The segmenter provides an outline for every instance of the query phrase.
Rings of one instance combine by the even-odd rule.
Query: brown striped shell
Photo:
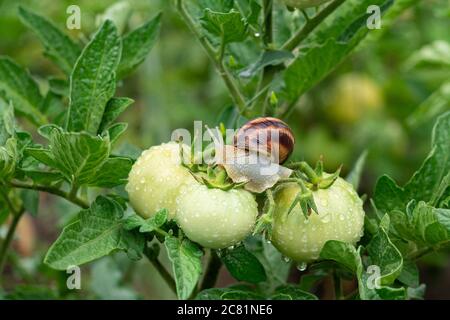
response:
[[[285,162],[294,150],[295,140],[293,133],[287,124],[279,119],[271,117],[261,117],[248,122],[238,130],[234,138],[234,144],[237,148],[244,149],[248,151],[256,151],[269,155],[273,162],[281,164]]]

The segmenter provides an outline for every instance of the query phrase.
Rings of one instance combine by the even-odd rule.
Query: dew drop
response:
[[[285,256],[284,255],[283,259],[286,263],[290,262],[290,258]]]
[[[297,270],[301,271],[305,271],[307,268],[307,263],[303,262],[299,263],[297,266]]]
[[[259,34],[258,32],[253,35],[256,37],[260,37],[260,32]]]

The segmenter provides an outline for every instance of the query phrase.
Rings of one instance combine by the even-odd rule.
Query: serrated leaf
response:
[[[258,294],[253,292],[230,288],[213,288],[204,290],[197,295],[195,299],[198,300],[261,300],[265,298]]]
[[[70,131],[86,131],[96,135],[99,128],[107,102],[113,97],[115,90],[115,73],[121,59],[122,43],[115,26],[110,20],[107,20],[98,31],[82,52],[76,63],[70,78],[70,103],[67,129]]]
[[[118,123],[113,125],[107,130],[110,138],[110,141],[111,145],[114,145],[115,143],[126,130],[128,127],[128,123]]]
[[[326,260],[332,260],[337,262],[341,264],[347,268],[354,273],[356,273],[358,264],[360,259],[356,250],[354,246],[348,243],[343,242],[334,240],[331,240],[326,242],[320,253],[320,258]]]
[[[248,26],[241,14],[237,11],[233,9],[229,13],[220,12],[216,12],[206,7],[201,22],[203,28],[211,34],[219,38],[221,42],[225,45],[234,42],[240,42],[244,40],[247,36],[247,32]]]
[[[136,237],[132,232],[128,231],[123,228],[123,209],[120,204],[106,197],[100,196],[95,201],[89,209],[81,211],[77,220],[69,225],[65,227],[58,239],[52,245],[46,255],[44,262],[51,267],[58,270],[64,270],[73,265],[80,265],[92,261],[109,254],[117,250],[143,251],[144,245],[144,239]]]
[[[203,253],[198,246],[186,238],[180,239],[170,236],[165,238],[165,244],[169,258],[172,263],[172,267],[175,278],[178,298],[184,300],[189,298],[196,286],[202,272],[201,259]]]
[[[7,101],[11,101],[17,114],[20,114],[26,117],[35,124],[39,125],[47,123],[47,119],[40,109],[43,103],[43,98],[36,83],[32,78],[30,74],[8,57],[0,57],[0,96],[3,96]]]
[[[165,208],[155,213],[151,218],[145,219],[135,214],[129,217],[125,220],[124,225],[127,230],[132,230],[138,228],[140,233],[147,233],[152,232],[158,228],[162,227],[166,223],[168,219],[168,212]]]
[[[123,46],[122,57],[117,71],[118,79],[124,78],[137,68],[145,59],[155,44],[159,33],[161,22],[161,14],[158,14],[157,16],[140,27],[128,33],[123,39]]]
[[[254,284],[265,281],[267,279],[264,268],[257,258],[244,247],[246,246],[240,246],[234,249],[229,250],[223,255],[221,256],[221,260],[227,268],[230,273],[236,280],[249,282]]]
[[[108,138],[103,138],[98,136],[94,137],[85,133],[69,133],[58,130],[53,130],[50,139],[50,152],[54,167],[60,171],[67,180],[80,186],[87,184],[95,183],[94,177],[99,170],[103,167],[109,156],[110,150],[110,143]]]
[[[381,271],[380,278],[380,285],[389,285],[393,283],[401,273],[403,265],[403,258],[401,254],[389,238],[388,234],[384,228],[380,226],[378,233],[373,237],[367,247],[367,249],[370,259],[370,263],[379,267]]]
[[[108,102],[105,108],[101,123],[99,127],[98,133],[101,133],[113,124],[113,123],[118,117],[121,114],[126,110],[128,106],[135,102],[134,100],[129,98],[111,98]]]
[[[404,210],[406,201],[407,201],[404,194],[404,190],[397,185],[388,175],[383,175],[377,182],[374,193],[374,199],[377,209],[381,211],[383,214],[394,210]]]
[[[90,179],[89,185],[92,186],[107,188],[112,188],[116,186],[126,184],[129,173],[133,164],[132,160],[128,158],[123,158],[117,157],[107,159],[100,169],[95,172],[94,178]]]
[[[70,74],[75,63],[81,51],[80,47],[65,34],[59,30],[56,26],[45,18],[30,11],[22,7],[19,7],[19,16],[24,23],[32,30],[36,33],[46,49],[45,53],[68,75]]]
[[[291,285],[287,285],[277,288],[275,292],[271,297],[272,300],[318,300],[318,297],[313,294],[310,293],[302,290],[297,286]]]

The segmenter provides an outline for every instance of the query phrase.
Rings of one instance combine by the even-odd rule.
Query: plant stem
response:
[[[332,13],[341,5],[346,1],[344,0],[335,0],[328,5],[311,19],[307,20],[306,24],[299,30],[282,46],[282,50],[292,51],[324,20]]]
[[[177,295],[176,284],[172,276],[171,275],[162,264],[157,257],[153,257],[149,255],[144,252],[144,253],[147,258],[152,264],[158,272],[169,287],[174,294]]]
[[[342,284],[340,277],[337,275],[336,271],[333,271],[333,279],[335,295],[335,299],[338,300],[339,300],[343,299],[343,295]]]
[[[25,210],[22,208],[18,211],[17,212],[12,208],[10,208],[11,212],[13,213],[14,217],[10,226],[6,237],[1,246],[0,251],[0,276],[3,272],[3,270],[6,260],[8,251],[12,241],[14,237],[15,232],[19,222]]]
[[[56,195],[66,199],[70,202],[77,205],[82,208],[86,209],[89,208],[89,204],[84,200],[79,198],[75,195],[71,195],[71,193],[66,192],[57,188],[47,186],[43,186],[34,184],[30,184],[17,181],[10,182],[10,186],[14,188],[25,189],[40,191]]]
[[[210,259],[209,259],[204,278],[200,287],[200,291],[210,288],[214,287],[215,284],[217,280],[220,269],[222,265],[222,263],[220,259],[215,250],[210,250]]]
[[[183,18],[191,30],[198,39],[208,55],[213,62],[219,74],[222,78],[230,93],[241,115],[246,115],[246,104],[245,99],[238,87],[235,81],[225,66],[222,59],[220,59],[221,54],[220,49],[218,54],[205,36],[198,29],[193,19],[190,15],[183,4],[183,0],[176,0],[177,8],[180,14]]]
[[[258,105],[262,105],[259,109],[263,115],[266,115],[266,105],[268,100],[269,92],[270,85],[274,77],[275,73],[275,68],[269,65],[264,67],[261,76],[260,80],[257,87],[255,97],[258,97],[252,99],[253,101],[251,108],[253,111]],[[264,25],[264,36],[263,38],[266,49],[272,47],[273,37],[273,0],[264,0],[263,3]]]

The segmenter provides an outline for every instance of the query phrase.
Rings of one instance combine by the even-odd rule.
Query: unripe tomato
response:
[[[258,212],[257,205],[253,195],[248,191],[241,189],[233,189],[228,191],[224,191],[220,189],[210,189],[204,185],[198,184],[183,186],[177,201],[177,208],[176,221],[189,239],[196,242],[205,247],[217,249],[224,248],[234,245],[245,239],[247,235],[251,232],[254,226]]]
[[[292,7],[302,9],[306,8],[311,7],[317,6],[329,1],[331,0],[283,0],[286,5]]]
[[[325,243],[330,240],[336,240],[354,244],[361,238],[363,232],[364,218],[363,203],[351,184],[339,177],[330,188],[313,191],[313,195],[319,214],[312,212],[308,219],[303,214],[298,204],[288,215],[289,208],[300,189],[297,184],[286,184],[275,192],[275,201],[276,205],[273,225],[272,242],[281,253],[292,260],[300,262],[309,262],[318,258],[321,250]]]
[[[169,212],[170,219],[174,217],[176,209],[176,205],[175,201],[178,196],[180,188],[186,184],[197,183],[187,169],[181,165],[180,148],[178,144],[174,142],[155,146],[143,152],[132,168],[129,175],[126,189],[129,195],[131,204],[138,214],[146,218],[151,216],[161,209],[166,208]],[[185,152],[189,152],[189,147],[184,146]]]
[[[382,92],[376,83],[368,77],[360,74],[351,73],[345,75],[338,79],[334,86],[325,97],[326,101],[326,112],[330,119],[339,123],[348,124],[352,124],[364,117],[368,117],[375,114],[381,110],[384,105]]]

